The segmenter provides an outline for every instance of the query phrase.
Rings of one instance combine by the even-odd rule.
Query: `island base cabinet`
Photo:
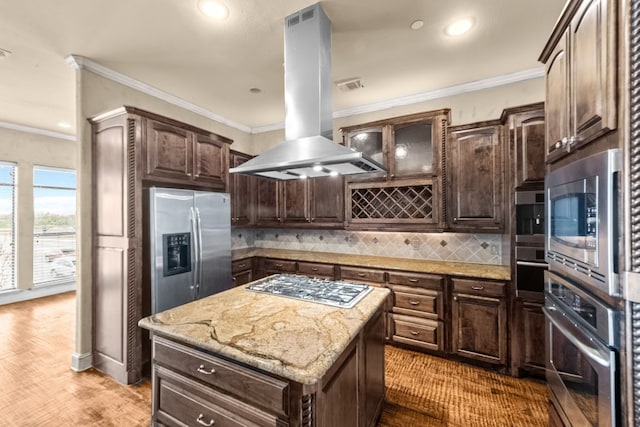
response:
[[[304,384],[254,368],[171,339],[153,334],[152,405],[152,426],[196,426],[235,427],[239,426],[292,427],[375,427],[382,412],[385,392],[384,379],[384,361],[385,323],[384,308],[380,306],[340,355],[332,366],[315,382]]]

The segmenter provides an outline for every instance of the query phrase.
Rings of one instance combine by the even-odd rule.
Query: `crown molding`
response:
[[[129,87],[194,113],[247,133],[251,133],[252,129],[248,126],[226,118],[169,93],[151,86],[138,80],[101,65],[85,57],[78,55],[69,55],[64,60],[73,68],[79,70],[86,70],[105,78]]]
[[[415,104],[441,98],[449,97],[466,93],[483,90],[537,78],[542,78],[544,75],[544,67],[537,67],[524,70],[460,84],[411,95],[391,99],[384,101],[353,107],[336,111],[333,114],[333,118],[341,118],[361,114],[375,112],[400,106]]]
[[[411,95],[389,99],[384,101],[347,108],[333,112],[332,118],[341,118],[384,110],[400,106],[415,104],[428,101],[501,86],[528,80],[544,77],[544,68],[541,66],[501,75]],[[159,89],[155,88],[140,81],[101,65],[85,57],[77,55],[69,55],[65,59],[70,66],[76,69],[87,70],[108,79],[155,97],[182,108],[247,133],[256,134],[284,129],[284,122],[280,122],[263,126],[251,127],[226,118]]]
[[[55,138],[60,139],[71,141],[75,141],[77,140],[76,136],[47,130],[43,129],[26,126],[7,122],[0,121],[0,128],[2,128],[33,134]]]

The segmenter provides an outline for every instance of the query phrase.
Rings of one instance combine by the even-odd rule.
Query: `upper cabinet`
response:
[[[440,230],[444,228],[444,217],[441,212],[441,183],[444,143],[449,117],[449,110],[440,110],[358,125],[341,129],[346,146],[361,152],[385,166],[388,172],[348,177],[345,198],[347,227],[357,229],[387,229],[391,228]]]
[[[617,88],[616,33],[616,0],[572,0],[568,4],[556,26],[540,58],[545,65],[546,105],[546,147],[547,161],[552,162],[585,145],[617,127],[617,119],[616,92]]]
[[[256,226],[275,226],[313,228],[342,228],[344,224],[344,179],[340,177],[322,177],[304,180],[277,181],[264,178],[257,178],[256,193]]]
[[[227,187],[228,161],[229,145],[231,141],[225,138],[178,122],[153,115],[152,117],[146,117],[145,135],[142,140],[143,147],[146,153],[146,164],[144,170],[144,178],[148,180],[176,185],[198,186],[213,190],[226,191]]]
[[[449,128],[449,143],[447,149],[447,188],[448,202],[447,211],[449,228],[454,231],[467,231],[472,232],[481,231],[500,232],[503,228],[503,211],[505,203],[504,180],[504,165],[501,121],[492,121],[452,127]]]
[[[504,110],[502,117],[510,155],[510,167],[511,189],[521,189],[531,187],[540,188],[544,185],[545,169],[545,119],[544,102]]]
[[[231,198],[231,224],[235,226],[244,226],[253,224],[252,200],[254,189],[255,178],[244,174],[229,174],[229,190]],[[249,155],[231,150],[230,153],[230,167],[237,167],[252,158]]]

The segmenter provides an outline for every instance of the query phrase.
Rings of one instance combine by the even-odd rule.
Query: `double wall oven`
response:
[[[550,269],[545,274],[545,304],[547,359],[547,380],[552,392],[551,398],[564,423],[571,426],[616,426],[620,421],[618,417],[620,401],[619,318],[617,303],[619,299],[617,217],[618,184],[620,165],[619,150],[608,150],[574,162],[550,173],[545,179],[546,211],[545,256]]]

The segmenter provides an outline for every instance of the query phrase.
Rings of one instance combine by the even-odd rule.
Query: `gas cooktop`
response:
[[[344,308],[351,308],[354,306],[372,290],[371,286],[341,281],[332,281],[325,279],[313,278],[301,275],[281,274],[276,276],[266,278],[252,284],[244,289],[250,291],[281,296],[314,302]]]

